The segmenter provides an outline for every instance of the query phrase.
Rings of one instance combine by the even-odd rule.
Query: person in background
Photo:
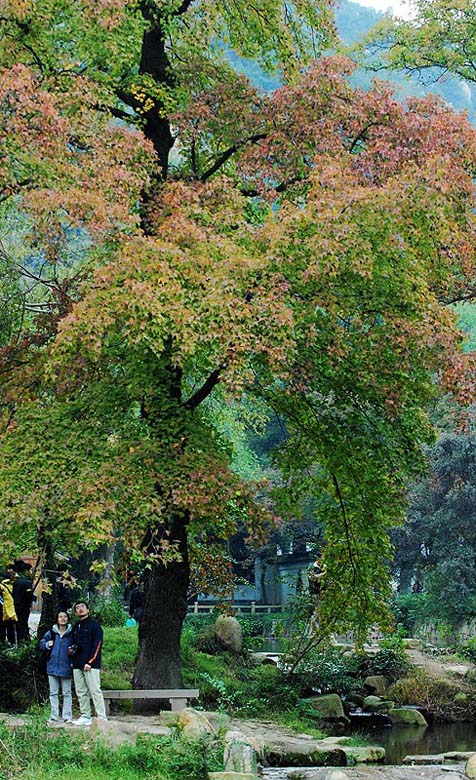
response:
[[[144,596],[142,584],[136,582],[131,590],[129,606],[129,613],[130,617],[135,619],[138,623],[141,617],[143,605],[143,600]]]
[[[72,722],[76,726],[90,726],[92,722],[91,715],[91,700],[92,698],[98,720],[107,721],[104,699],[100,683],[101,651],[103,640],[103,632],[99,623],[91,619],[89,611],[89,605],[84,601],[78,601],[75,605],[75,613],[78,619],[73,629],[72,643],[69,649],[70,657],[72,661],[74,684],[80,707],[80,717]]]
[[[13,569],[13,564],[8,564],[6,571],[6,575],[0,583],[0,588],[2,599],[2,619],[0,623],[0,642],[6,642],[12,646],[16,646],[17,642],[16,628],[17,618],[13,597],[13,585],[15,578],[15,573]]]
[[[49,654],[46,670],[48,675],[51,711],[49,725],[53,725],[59,722],[59,692],[61,687],[62,697],[62,720],[67,723],[72,723],[72,672],[70,655],[68,651],[72,643],[72,629],[67,612],[60,610],[56,616],[56,622],[50,631],[46,632],[40,642],[40,648]]]
[[[15,578],[13,582],[13,597],[16,615],[17,615],[17,642],[28,641],[30,638],[29,627],[28,623],[32,604],[35,599],[30,572],[32,568],[30,564],[22,560],[16,560],[13,565],[13,569],[15,573]]]

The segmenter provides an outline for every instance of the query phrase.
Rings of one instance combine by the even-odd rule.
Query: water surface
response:
[[[405,726],[382,727],[368,728],[361,732],[370,744],[379,745],[386,749],[386,764],[401,764],[403,759],[407,755],[427,755],[438,754],[453,751],[471,751],[476,752],[476,722],[459,722],[457,723],[439,723],[427,727]]]

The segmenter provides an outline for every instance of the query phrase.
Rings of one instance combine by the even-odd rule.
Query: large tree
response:
[[[389,547],[387,529],[403,516],[407,479],[421,468],[420,443],[432,435],[425,414],[439,374],[456,388],[466,367],[454,319],[439,301],[464,288],[472,274],[475,234],[473,225],[475,136],[469,124],[433,99],[400,105],[386,86],[365,93],[349,87],[350,61],[326,57],[298,70],[328,39],[329,7],[317,4],[168,2],[26,3],[11,2],[3,9],[0,53],[5,69],[0,87],[1,134],[5,145],[5,211],[18,220],[28,251],[25,263],[10,245],[10,270],[21,300],[2,352],[4,427],[0,456],[1,518],[11,538],[29,527],[56,544],[95,546],[117,537],[145,566],[145,599],[134,682],[136,687],[174,687],[180,684],[179,645],[190,574],[190,554],[199,555],[240,527],[259,530],[268,513],[230,468],[230,448],[217,421],[213,398],[258,397],[285,419],[289,436],[278,455],[287,481],[280,508],[291,511],[296,490],[318,495],[327,529],[326,574],[321,620],[327,631],[352,622],[361,632],[382,614]],[[262,95],[228,64],[227,46],[281,73],[285,85],[271,95]]]

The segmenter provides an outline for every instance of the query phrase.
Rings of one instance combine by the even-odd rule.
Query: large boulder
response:
[[[384,763],[386,754],[384,748],[380,746],[369,746],[371,745],[358,747],[354,746],[341,746],[346,756],[348,765],[352,766],[356,764],[375,764]]]
[[[375,695],[383,697],[388,687],[388,682],[385,676],[381,675],[374,675],[372,676],[368,676],[364,681],[364,687],[371,695]]]
[[[422,713],[415,709],[407,707],[400,707],[398,708],[394,708],[389,711],[388,716],[391,721],[394,725],[409,725],[422,726],[426,727],[428,724]]]
[[[265,756],[267,764],[272,767],[311,767],[334,766],[346,766],[347,762],[346,756],[341,746],[335,745],[325,745],[323,741],[310,741],[306,742],[298,738],[286,737],[281,739],[280,744],[265,744]]]
[[[175,722],[177,727],[182,733],[185,738],[195,740],[207,735],[213,734],[214,730],[208,719],[204,713],[189,709],[185,709],[177,713],[177,717]]]
[[[387,713],[394,708],[394,702],[389,700],[385,700],[378,696],[371,695],[364,698],[363,704],[363,708],[364,712]]]
[[[242,653],[243,647],[243,639],[241,626],[236,618],[223,615],[218,617],[214,625],[213,629],[215,637],[224,649],[236,654]]]
[[[456,677],[463,678],[463,679],[467,677],[469,672],[469,667],[462,665],[456,665],[447,667],[447,671],[451,674]]]
[[[333,693],[329,694],[325,694],[306,699],[304,700],[309,709],[312,710],[313,717],[328,721],[345,721],[346,719],[342,702],[338,694]]]
[[[466,777],[474,779],[476,776],[476,754],[469,757],[465,765],[465,773]]]
[[[256,749],[251,739],[238,731],[228,731],[225,737],[224,762],[226,770],[246,774],[250,774],[254,777],[257,777],[257,770]]]

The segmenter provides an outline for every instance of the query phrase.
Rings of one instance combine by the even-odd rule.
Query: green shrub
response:
[[[214,611],[200,614],[196,614],[190,613],[186,615],[183,625],[183,630],[187,632],[192,637],[196,634],[202,631],[205,627],[213,624],[220,613],[215,610]]]
[[[41,653],[35,641],[22,644],[17,648],[10,648],[0,645],[0,710],[6,711],[25,712],[33,702],[41,703],[48,697],[48,683],[46,674],[38,672],[38,664]]]
[[[476,691],[473,686],[465,686],[464,690],[466,697],[457,696],[462,692],[461,684],[442,679],[430,678],[420,671],[415,671],[411,676],[399,680],[389,689],[388,694],[390,698],[399,704],[405,705],[409,704],[421,706],[438,720],[474,720],[476,713]]]
[[[476,637],[472,637],[463,645],[458,645],[457,650],[458,655],[467,660],[473,663],[476,663]]]
[[[411,668],[411,665],[406,656],[403,650],[397,650],[390,648],[382,648],[377,654],[360,654],[356,656],[356,674],[363,679],[369,675],[384,675],[391,682],[392,682],[406,675]]]
[[[264,664],[254,668],[247,674],[247,683],[238,702],[238,714],[242,717],[264,717],[268,718],[271,712],[275,718],[279,713],[293,712],[299,701],[299,692],[282,671],[273,665]]]
[[[127,613],[121,600],[116,597],[109,599],[105,599],[101,596],[93,596],[90,602],[90,608],[92,617],[104,626],[111,627],[118,627],[123,626],[127,617]]]
[[[193,646],[198,651],[212,655],[223,652],[223,647],[216,637],[214,630],[214,626],[212,624],[204,626],[202,630],[197,632],[192,638]]]
[[[399,593],[390,601],[390,608],[394,616],[396,624],[400,624],[404,627],[407,636],[412,636],[416,622],[426,615],[427,609],[427,599],[426,594],[420,593]]]
[[[357,691],[360,686],[356,676],[358,662],[354,656],[344,655],[343,651],[337,648],[328,648],[321,651],[313,651],[307,654],[298,664],[291,678],[292,683],[304,693],[312,691],[320,691],[321,693],[334,692],[340,695],[349,695]]]
[[[282,618],[284,613],[276,614],[261,613],[259,614],[240,614],[236,615],[242,629],[243,637],[245,639],[266,636],[270,633],[272,626],[278,622],[283,623]]]

